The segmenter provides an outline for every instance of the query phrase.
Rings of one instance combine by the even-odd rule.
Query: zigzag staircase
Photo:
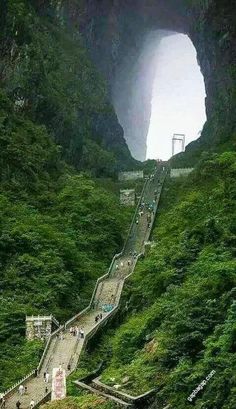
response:
[[[121,253],[114,256],[107,274],[98,279],[89,305],[86,309],[73,317],[57,330],[51,336],[48,340],[36,372],[33,371],[18,383],[8,390],[4,395],[6,402],[6,409],[15,409],[17,400],[19,399],[18,388],[21,383],[27,387],[27,393],[20,398],[21,404],[21,409],[28,408],[32,398],[35,402],[35,408],[39,406],[50,399],[51,391],[51,386],[50,382],[46,385],[43,376],[44,372],[48,371],[51,376],[52,369],[61,365],[66,371],[67,376],[71,374],[77,367],[81,352],[86,348],[87,341],[94,336],[100,326],[105,324],[117,311],[119,307],[120,298],[125,281],[133,272],[139,256],[144,252],[145,242],[149,239],[154,221],[162,189],[166,174],[166,170],[162,168],[156,171],[155,175],[145,181],[142,193],[133,218],[125,244]],[[69,333],[69,326],[76,325],[83,328],[85,333],[85,338],[80,340]],[[149,210],[145,207],[143,216],[137,216],[142,203],[152,203],[153,209],[148,221]],[[97,324],[95,318],[100,312],[104,316]],[[107,310],[103,310],[106,305],[110,306]],[[138,217],[139,223],[135,224]],[[46,393],[46,386],[49,387]],[[127,406],[127,401],[123,406]],[[62,336],[58,337],[59,332]]]

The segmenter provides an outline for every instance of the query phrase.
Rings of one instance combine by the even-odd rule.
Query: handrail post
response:
[[[38,365],[36,369],[40,372],[47,354],[50,348],[51,343],[54,337],[62,330],[66,330],[69,324],[70,324],[89,311],[92,307],[96,294],[99,284],[103,282],[106,278],[110,277],[116,259],[123,255],[125,250],[137,216],[138,210],[143,199],[145,191],[150,180],[151,179],[146,179],[142,190],[141,195],[137,204],[130,226],[122,251],[114,256],[109,267],[108,272],[101,277],[97,279],[95,286],[89,305],[81,312],[75,315],[63,325],[59,326],[59,328],[50,335],[47,341],[42,355]],[[81,352],[85,348],[88,341],[102,324],[106,323],[110,317],[116,313],[120,307],[120,296],[118,302],[115,306],[98,325],[85,335],[85,337]],[[23,382],[30,379],[34,375],[35,370],[28,375],[27,375],[18,382],[16,383],[10,388],[4,392],[4,396],[8,395],[12,392]],[[157,204],[155,208],[154,216],[151,225],[151,229],[148,229],[148,237],[150,236],[152,227],[154,222],[164,182],[168,172],[161,171],[165,174],[162,180],[159,198]],[[127,276],[122,279],[123,281],[122,287],[127,279],[128,279],[133,272],[138,261],[138,260],[143,253],[139,253],[133,263],[131,271]],[[37,402],[36,402],[35,406],[39,406],[40,403],[50,396],[50,392]],[[73,350],[73,353],[71,359],[76,356],[77,344],[76,344]],[[117,283],[116,290],[116,296],[119,289],[119,285]],[[51,357],[50,355],[48,363],[49,364]]]

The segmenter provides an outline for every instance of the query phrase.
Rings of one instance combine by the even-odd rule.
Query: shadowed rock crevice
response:
[[[77,18],[69,13],[69,21],[79,22],[79,26],[94,61],[107,80],[110,88],[110,96],[119,115],[122,107],[122,119],[124,124],[130,124],[129,116],[131,107],[129,103],[132,87],[136,80],[135,76],[144,41],[153,31],[162,29],[187,34],[195,46],[199,63],[204,77],[206,92],[206,110],[208,119],[200,140],[191,144],[189,148],[193,161],[195,154],[205,149],[209,149],[223,143],[231,145],[232,137],[235,127],[235,112],[234,108],[235,94],[235,71],[233,67],[236,61],[235,38],[235,26],[234,21],[235,5],[233,1],[195,1],[177,0],[167,1],[161,0],[157,1],[145,0],[127,1],[119,0],[111,2],[104,0],[92,0],[88,2],[80,2],[83,10]],[[137,92],[137,99],[143,97],[143,109],[138,119],[136,140],[130,141],[135,135],[128,135],[127,139],[130,146],[140,144],[137,155],[144,160],[147,131],[150,115],[150,89],[144,92],[140,88]],[[139,105],[136,112],[140,112]]]
[[[88,51],[97,68],[106,80],[108,88],[108,97],[116,108],[118,114],[122,116],[124,128],[131,128],[130,112],[132,108],[130,102],[133,86],[138,81],[137,70],[146,37],[157,30],[165,30],[188,35],[196,49],[199,63],[204,77],[206,92],[206,110],[208,119],[200,140],[191,144],[188,149],[192,161],[197,158],[202,150],[214,149],[222,143],[232,148],[232,135],[235,129],[236,116],[234,108],[235,96],[235,63],[236,59],[235,40],[235,2],[223,0],[168,0],[116,0],[112,1],[104,0],[64,0],[53,2],[46,0],[28,0],[39,16],[47,17],[54,25],[55,19],[62,31],[67,28],[73,41],[80,47],[81,36]],[[150,89],[136,89],[137,95],[137,101],[143,99],[142,110],[138,101],[135,115],[137,119],[137,134],[127,132],[127,140],[131,148],[138,145],[136,157],[144,159],[147,133],[150,116]],[[117,154],[119,163],[121,155],[126,156],[125,162],[126,166],[129,161],[127,148],[120,129],[114,132],[111,127],[117,117],[112,113],[106,116],[102,112],[100,129],[106,129],[111,136],[111,151],[116,143],[123,147]],[[76,143],[69,144],[69,151],[80,150],[81,140],[87,132],[87,125],[85,125]],[[89,126],[88,133],[95,135],[97,131],[96,123],[89,119]],[[60,144],[62,137],[64,142],[69,133],[74,134],[66,131],[58,139]],[[73,163],[81,161],[81,156],[77,153]],[[86,122],[88,113],[87,109],[82,115]],[[152,81],[153,70],[150,66],[150,84]]]

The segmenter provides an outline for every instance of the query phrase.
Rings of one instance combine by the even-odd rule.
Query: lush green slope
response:
[[[0,388],[3,390],[24,375],[37,363],[43,346],[39,342],[29,346],[24,340],[25,330],[25,314],[54,314],[61,322],[87,305],[96,278],[105,272],[114,253],[122,248],[123,238],[130,219],[130,209],[123,211],[118,204],[117,188],[112,180],[107,179],[109,188],[96,181],[92,181],[88,175],[108,178],[123,167],[136,166],[130,155],[113,110],[108,101],[106,85],[92,64],[83,45],[78,31],[69,30],[64,19],[57,18],[56,3],[51,4],[46,13],[42,14],[37,2],[24,0],[3,0],[0,22],[0,171],[0,261],[1,265],[0,306]],[[88,172],[80,175],[74,168]],[[75,166],[69,169],[68,164]]]
[[[77,32],[69,30],[65,22],[56,15],[56,2],[52,3],[44,15],[36,8],[38,1],[16,0],[4,0],[1,5],[0,28],[0,202],[0,258],[1,268],[0,291],[0,386],[3,390],[28,372],[37,362],[43,346],[37,342],[30,345],[24,342],[25,328],[25,314],[53,314],[62,321],[87,305],[96,278],[105,272],[114,253],[121,248],[125,231],[129,222],[130,209],[125,212],[120,208],[113,181],[108,179],[109,190],[92,180],[90,176],[110,178],[122,167],[136,166],[130,155],[113,110],[108,101],[106,85],[92,64]],[[88,174],[80,174],[74,169],[86,171]],[[69,169],[68,164],[75,166]]]
[[[138,165],[131,159],[113,110],[108,101],[106,85],[92,64],[84,48],[78,29],[68,29],[66,16],[56,15],[57,1],[2,0],[0,19],[0,256],[1,269],[0,290],[0,386],[3,390],[35,366],[42,349],[41,342],[26,343],[24,339],[25,325],[25,314],[51,313],[63,321],[86,305],[96,278],[106,270],[112,256],[121,247],[130,214],[119,207],[115,192],[117,188],[109,177],[119,169]],[[124,389],[136,393],[155,387],[159,389],[153,409],[170,402],[172,408],[183,409],[189,406],[187,398],[197,386],[212,370],[216,372],[195,400],[197,409],[235,409],[235,382],[236,316],[235,297],[236,278],[235,251],[236,224],[235,205],[236,194],[235,179],[235,153],[226,152],[217,156],[205,155],[194,173],[186,180],[168,182],[163,195],[161,209],[153,236],[154,245],[127,286],[124,302],[128,301],[128,311],[123,311],[123,322],[118,330],[112,329],[102,338],[100,348],[85,357],[81,365],[83,372],[90,369],[103,359],[107,362],[102,377],[109,384],[120,383]],[[214,95],[216,113],[206,125],[204,131],[207,137],[204,149],[215,149],[214,141],[221,140],[220,151],[234,149],[235,114],[232,109],[235,96],[233,88],[220,80],[225,72],[225,65],[214,70],[219,73],[215,81],[221,88],[221,93]],[[97,398],[80,396],[58,404],[63,407],[85,408],[98,406],[111,409],[112,405]],[[198,161],[204,145],[196,143],[195,148],[173,159],[175,164],[190,165]],[[40,14],[35,7],[50,2],[47,12]],[[219,41],[222,47],[228,49],[227,31]],[[235,80],[235,67],[227,64],[231,79]],[[215,26],[222,24],[218,15]],[[92,180],[91,175],[104,180]],[[212,49],[211,40],[207,46]]]
[[[60,156],[60,149],[52,141],[48,135],[45,127],[39,126],[15,111],[9,99],[1,91],[0,96],[0,173],[0,259],[1,266],[0,321],[0,381],[2,390],[36,364],[41,347],[38,343],[27,346],[24,341],[25,325],[25,314],[53,314],[62,321],[81,309],[88,303],[96,278],[106,271],[112,257],[122,246],[124,236],[130,220],[131,209],[123,210],[118,203],[118,196],[95,183],[91,178],[66,166]]]
[[[131,157],[124,139],[122,130],[118,123],[113,109],[108,100],[106,83],[101,77],[90,60],[87,52],[83,45],[78,29],[68,27],[66,17],[57,15],[57,2],[47,2],[45,14],[42,2],[26,0],[4,0],[2,8],[5,14],[0,22],[0,54],[1,58],[0,69],[0,80],[8,95],[15,104],[16,109],[36,123],[45,125],[51,137],[63,147],[64,158],[79,169],[89,169],[94,176],[110,175],[122,167],[135,166],[136,162]]]
[[[105,400],[104,398],[94,395],[86,394],[84,394],[79,397],[72,398],[72,397],[62,400],[64,401],[51,402],[51,403],[44,406],[42,407],[44,408],[57,409],[93,409],[97,408],[104,409],[114,409],[118,407],[118,406],[110,402]]]
[[[235,409],[236,330],[235,326],[236,310],[235,298],[236,276],[235,248],[236,240],[236,214],[235,210],[236,188],[236,153],[227,153],[204,158],[194,173],[185,180],[170,180],[166,185],[162,199],[162,204],[153,235],[154,246],[144,260],[138,264],[138,268],[128,285],[124,302],[129,300],[129,311],[124,314],[124,323],[116,330],[112,330],[102,339],[100,348],[86,358],[83,366],[89,369],[103,358],[106,362],[106,368],[102,375],[103,380],[109,384],[121,384],[123,389],[136,393],[155,387],[159,389],[153,408],[158,408],[168,402],[173,408],[184,409],[189,406],[188,397],[195,388],[214,370],[214,375],[194,400],[196,408],[219,409]]]

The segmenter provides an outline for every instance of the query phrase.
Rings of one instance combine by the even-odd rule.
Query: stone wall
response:
[[[180,168],[176,169],[171,169],[170,173],[170,177],[172,178],[177,177],[186,176],[190,174],[193,170],[195,168]]]
[[[29,340],[40,339],[44,340],[48,338],[51,334],[54,328],[59,326],[59,324],[53,316],[27,316],[26,319],[26,339]]]
[[[144,177],[144,172],[142,171],[129,171],[125,172],[120,172],[118,176],[119,181],[125,181],[132,180],[143,179]]]

